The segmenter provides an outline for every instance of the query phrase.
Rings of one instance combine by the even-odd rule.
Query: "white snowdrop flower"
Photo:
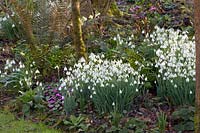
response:
[[[96,91],[94,91],[93,94],[96,95]]]
[[[144,32],[146,31],[142,30],[142,34],[146,33]]]
[[[120,89],[119,94],[122,94],[122,90],[121,91]]]
[[[53,68],[58,69],[59,69],[59,66],[57,65]]]
[[[79,61],[80,63],[84,63],[85,61],[85,60],[82,56]]]
[[[39,85],[39,81],[37,81],[36,83],[37,87]]]
[[[35,71],[35,74],[39,74],[40,73],[38,69]]]
[[[113,83],[111,86],[111,87],[115,87]]]
[[[132,33],[131,38],[134,38],[134,35]]]
[[[5,70],[4,75],[7,75],[7,71],[6,72]]]
[[[72,74],[68,71],[66,73],[66,75],[70,76],[68,75]]]
[[[61,91],[62,89],[62,87],[58,87],[58,90]]]
[[[91,94],[90,96],[91,100],[93,97]]]
[[[82,88],[81,90],[80,88],[80,92],[83,92]]]
[[[101,84],[101,87],[104,87],[104,84]]]
[[[25,71],[25,74],[28,75],[29,74],[28,71]]]
[[[25,82],[27,82],[29,80],[26,78],[24,78]]]
[[[6,21],[8,19],[5,17],[3,17],[2,21]]]
[[[140,90],[136,89],[136,93],[137,92]]]
[[[113,101],[112,106],[115,106],[115,103]]]
[[[174,87],[177,88],[177,85],[175,83]]]
[[[14,26],[16,25],[12,24],[12,28],[16,27]]]
[[[23,85],[23,84],[21,80],[19,82],[22,87]]]
[[[11,64],[14,64],[15,66],[16,63],[14,59],[13,61],[12,59]]]
[[[190,81],[189,78],[186,78],[186,82],[189,82]]]
[[[4,70],[8,70],[8,66],[6,66],[5,65]]]
[[[39,86],[42,87],[42,82],[41,83],[40,81]]]
[[[67,67],[65,65],[64,70],[65,71],[67,71]]]
[[[190,89],[190,94],[192,94],[193,93]]]

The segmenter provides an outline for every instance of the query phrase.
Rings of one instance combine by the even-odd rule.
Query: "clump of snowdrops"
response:
[[[140,75],[142,65],[136,71],[131,67],[129,63],[125,63],[121,60],[109,60],[105,59],[104,55],[96,55],[92,53],[89,57],[89,61],[87,64],[84,59],[80,59],[78,63],[73,66],[74,67],[69,69],[65,68],[66,78],[61,80],[64,81],[59,89],[64,90],[67,88],[73,88],[69,91],[73,91],[76,96],[79,100],[79,104],[83,106],[86,101],[91,101],[95,106],[100,113],[117,111],[122,113],[124,110],[128,110],[131,106],[131,101],[132,103],[133,98],[137,96],[143,84],[144,75]]]
[[[195,77],[195,47],[194,38],[190,39],[187,35],[187,32],[171,29],[167,29],[156,27],[155,28],[155,32],[154,32],[148,36],[149,38],[145,40],[145,41],[149,42],[149,46],[157,48],[155,51],[156,58],[155,61],[155,67],[158,68],[157,83],[157,87],[158,95],[169,98],[167,99],[171,101],[172,101],[173,104],[177,105],[190,104],[194,105],[194,99]]]
[[[34,62],[29,65],[24,63],[20,61],[13,60],[7,59],[3,69],[1,70],[0,71],[0,81],[4,86],[6,88],[11,89],[15,91],[26,91],[32,89],[32,88],[34,84],[38,86],[42,86],[42,83],[36,80],[39,78],[40,74],[39,70],[36,69],[35,64]]]

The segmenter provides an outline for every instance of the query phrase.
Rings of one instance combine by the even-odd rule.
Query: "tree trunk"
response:
[[[195,35],[196,51],[196,86],[195,103],[195,108],[196,106],[195,115],[195,133],[200,133],[200,0],[194,0],[194,12],[195,28]]]
[[[73,30],[74,44],[76,49],[77,57],[78,59],[82,57],[84,57],[87,61],[87,57],[86,50],[82,35],[81,21],[80,14],[80,0],[73,0],[71,1],[72,3],[72,18]]]

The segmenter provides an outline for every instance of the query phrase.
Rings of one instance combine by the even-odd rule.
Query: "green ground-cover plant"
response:
[[[63,76],[63,72],[62,71],[64,68],[64,66],[72,66],[75,62],[75,58],[74,49],[70,46],[72,45],[66,45],[62,47],[58,46],[60,45],[41,44],[41,45],[36,47],[34,56],[31,52],[31,51],[30,47],[27,44],[23,42],[19,42],[16,47],[16,48],[12,49],[15,54],[15,58],[19,60],[23,60],[25,65],[26,64],[28,65],[33,63],[34,61],[34,65],[40,72],[40,80],[42,81],[46,80],[47,81],[52,81],[52,79],[55,83],[55,79],[58,79]]]
[[[20,103],[22,103],[22,111],[24,116],[28,117],[30,116],[30,112],[34,110],[38,110],[43,111],[41,110],[45,109],[44,103],[43,101],[43,97],[41,93],[41,88],[39,93],[38,89],[32,90],[31,89],[25,92],[21,92],[21,95],[16,99],[19,100]]]
[[[163,15],[161,15],[161,9],[159,5],[160,4],[159,1],[143,0],[141,1],[135,1],[135,2],[131,8],[130,8],[129,12],[131,13],[132,17],[133,18],[135,23],[134,22],[134,27],[138,36],[142,33],[150,33],[153,29],[154,26],[159,24],[163,23],[164,20],[165,22],[165,16]]]
[[[87,132],[88,128],[88,125],[86,124],[84,124],[85,118],[82,116],[81,115],[77,117],[73,115],[72,114],[69,118],[69,120],[63,120],[64,124],[67,126],[68,126],[69,131],[77,132],[75,131],[81,132],[82,131]]]
[[[157,124],[158,122],[158,128],[160,133],[165,133],[165,131],[167,124],[167,117],[165,113],[163,112],[159,112],[161,113],[157,114],[157,120],[158,118]]]
[[[191,106],[184,106],[186,107],[181,107],[175,110],[172,114],[172,118],[174,122],[174,126],[173,127],[176,131],[180,132],[185,131],[193,131],[194,129],[194,116],[195,108]]]

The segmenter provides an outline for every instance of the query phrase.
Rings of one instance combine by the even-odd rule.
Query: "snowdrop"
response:
[[[111,105],[113,102],[116,103],[116,106],[121,106],[117,108],[121,111],[125,109],[128,109],[131,101],[136,95],[143,84],[142,80],[144,79],[144,75],[140,75],[141,67],[145,67],[143,65],[139,65],[141,66],[136,70],[133,69],[129,63],[125,63],[124,64],[122,60],[107,60],[103,54],[99,55],[96,55],[92,53],[89,56],[89,62],[87,63],[82,59],[77,62],[74,66],[68,69],[66,69],[65,74],[66,72],[65,79],[61,82],[65,82],[67,87],[65,88],[74,88],[76,92],[75,95],[78,94],[77,97],[85,98],[85,100],[92,100],[97,108],[101,111],[106,112],[112,111],[112,109],[107,109],[108,105]],[[126,92],[131,95],[130,98],[124,98],[121,94],[124,92]],[[109,96],[111,93],[115,98],[109,100],[105,98],[103,98],[107,95]],[[106,104],[104,105],[99,105],[100,103],[98,102],[105,100]],[[118,105],[122,100],[126,104],[122,106]],[[119,93],[121,98],[118,97]],[[102,94],[101,91],[105,91]],[[103,99],[101,100],[96,100],[98,99]],[[105,108],[103,107],[101,106],[105,106]]]
[[[195,85],[195,45],[194,38],[190,39],[187,35],[187,32],[183,32],[179,30],[159,28],[160,27],[155,27],[155,32],[154,32],[145,39],[149,47],[156,47],[158,48],[154,51],[156,56],[155,61],[155,66],[158,70],[157,81],[157,87],[158,95],[164,97],[169,97],[173,104],[178,105],[190,104],[194,104],[194,100],[195,94],[191,93],[194,91]]]
[[[37,77],[40,75],[35,75],[34,71],[34,67],[33,64],[27,65],[25,66],[23,62],[20,61],[20,62],[13,60],[7,59],[4,65],[4,69],[1,70],[1,77],[6,79],[4,80],[3,80],[0,78],[5,85],[5,86],[9,85],[9,84],[13,86],[13,88],[22,90],[23,91],[27,89],[30,89],[33,84],[33,79],[37,80]],[[10,84],[11,83],[13,84]]]
[[[194,71],[195,69],[195,50],[194,39],[190,40],[187,36],[186,32],[182,32],[182,34],[180,30],[175,31],[174,29],[168,29],[160,28],[156,26],[155,28],[155,32],[154,32],[149,36],[149,40],[148,38],[145,40],[152,43],[149,43],[149,46],[159,46],[159,47],[155,52],[155,53],[157,57],[155,61],[155,65],[159,70],[159,75],[163,75],[165,79],[172,79],[178,77],[184,78],[188,82],[189,82],[191,78],[191,81],[195,75]]]

